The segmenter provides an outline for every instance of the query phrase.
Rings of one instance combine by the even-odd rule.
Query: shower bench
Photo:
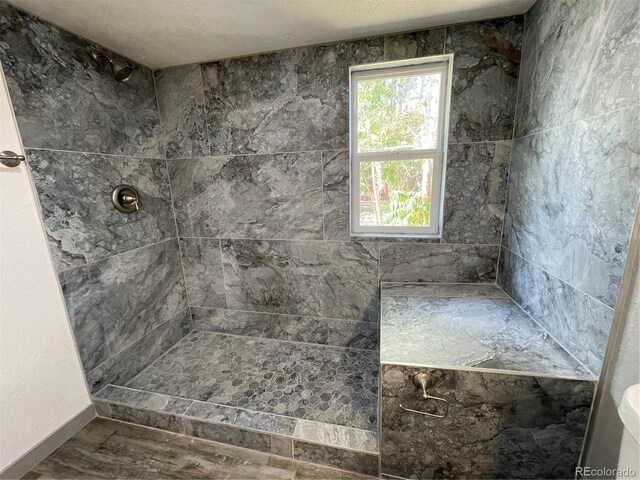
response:
[[[381,289],[381,425],[380,439],[381,471],[385,475],[407,478],[572,478],[581,451],[595,386],[595,377],[570,355],[495,284],[429,284],[383,283]]]

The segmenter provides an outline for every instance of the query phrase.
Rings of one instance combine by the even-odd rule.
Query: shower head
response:
[[[127,63],[123,61],[115,59],[110,60],[110,65],[112,74],[116,81],[121,82],[126,82],[131,78],[133,71],[132,67]]]
[[[109,61],[111,72],[115,80],[119,82],[127,82],[131,78],[133,71],[132,67],[125,61],[114,58],[112,55],[97,49],[91,49],[90,54],[94,60],[99,61],[106,58]]]

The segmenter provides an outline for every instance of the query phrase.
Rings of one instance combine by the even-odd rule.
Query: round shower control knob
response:
[[[115,208],[122,213],[129,214],[139,210],[139,195],[135,188],[128,185],[117,185],[112,192],[112,202]]]

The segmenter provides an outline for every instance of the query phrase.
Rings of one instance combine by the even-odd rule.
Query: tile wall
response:
[[[307,47],[242,58],[161,70],[155,73],[165,141],[189,301],[197,329],[357,348],[378,348],[378,281],[495,282],[504,211],[522,38],[523,17],[516,17],[315,47]],[[443,240],[389,240],[349,236],[348,66],[446,53],[455,53]]]
[[[577,358],[596,374],[600,372],[626,257],[640,189],[639,12],[640,5],[634,0],[539,0],[527,15],[523,44],[523,60],[508,190],[507,208],[500,263],[499,284]]]
[[[136,65],[130,82],[120,84],[112,78],[107,63],[95,63],[88,54],[91,43],[0,1],[0,56],[30,169],[38,194],[50,248],[59,276],[73,330],[90,388],[94,391],[109,383],[126,382],[180,339],[189,329],[190,321],[170,193],[169,180],[152,71]],[[122,182],[138,188],[142,209],[135,214],[125,215],[116,211],[111,204],[111,189]]]

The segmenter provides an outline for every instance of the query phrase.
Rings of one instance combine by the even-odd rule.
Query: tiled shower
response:
[[[531,407],[542,419],[537,425],[524,427],[523,437],[542,435],[557,424],[565,443],[575,446],[555,474],[564,474],[577,461],[597,378],[601,369],[637,205],[639,172],[638,4],[627,0],[597,1],[541,0],[525,15],[152,71],[138,64],[129,82],[119,83],[86,53],[93,44],[0,1],[0,55],[83,367],[99,415],[369,474],[381,472],[398,477],[429,475],[446,479],[457,467],[431,469],[405,453],[394,451],[415,420],[383,411],[400,397],[415,363],[381,360],[381,291],[387,283],[481,284],[474,295],[513,300],[517,314],[536,323],[555,353],[553,382],[528,383],[536,369],[522,375],[444,373],[441,377],[454,384],[503,386],[512,380],[524,391],[540,387],[556,407],[552,416]],[[354,237],[349,228],[349,66],[444,54],[454,55],[442,239]],[[125,183],[137,187],[141,211],[126,216],[114,209],[109,199],[114,186]],[[472,436],[480,433],[455,422],[446,428]],[[491,404],[496,390],[477,394]],[[451,394],[451,404],[474,401]],[[549,446],[543,438],[535,445],[546,452]]]

